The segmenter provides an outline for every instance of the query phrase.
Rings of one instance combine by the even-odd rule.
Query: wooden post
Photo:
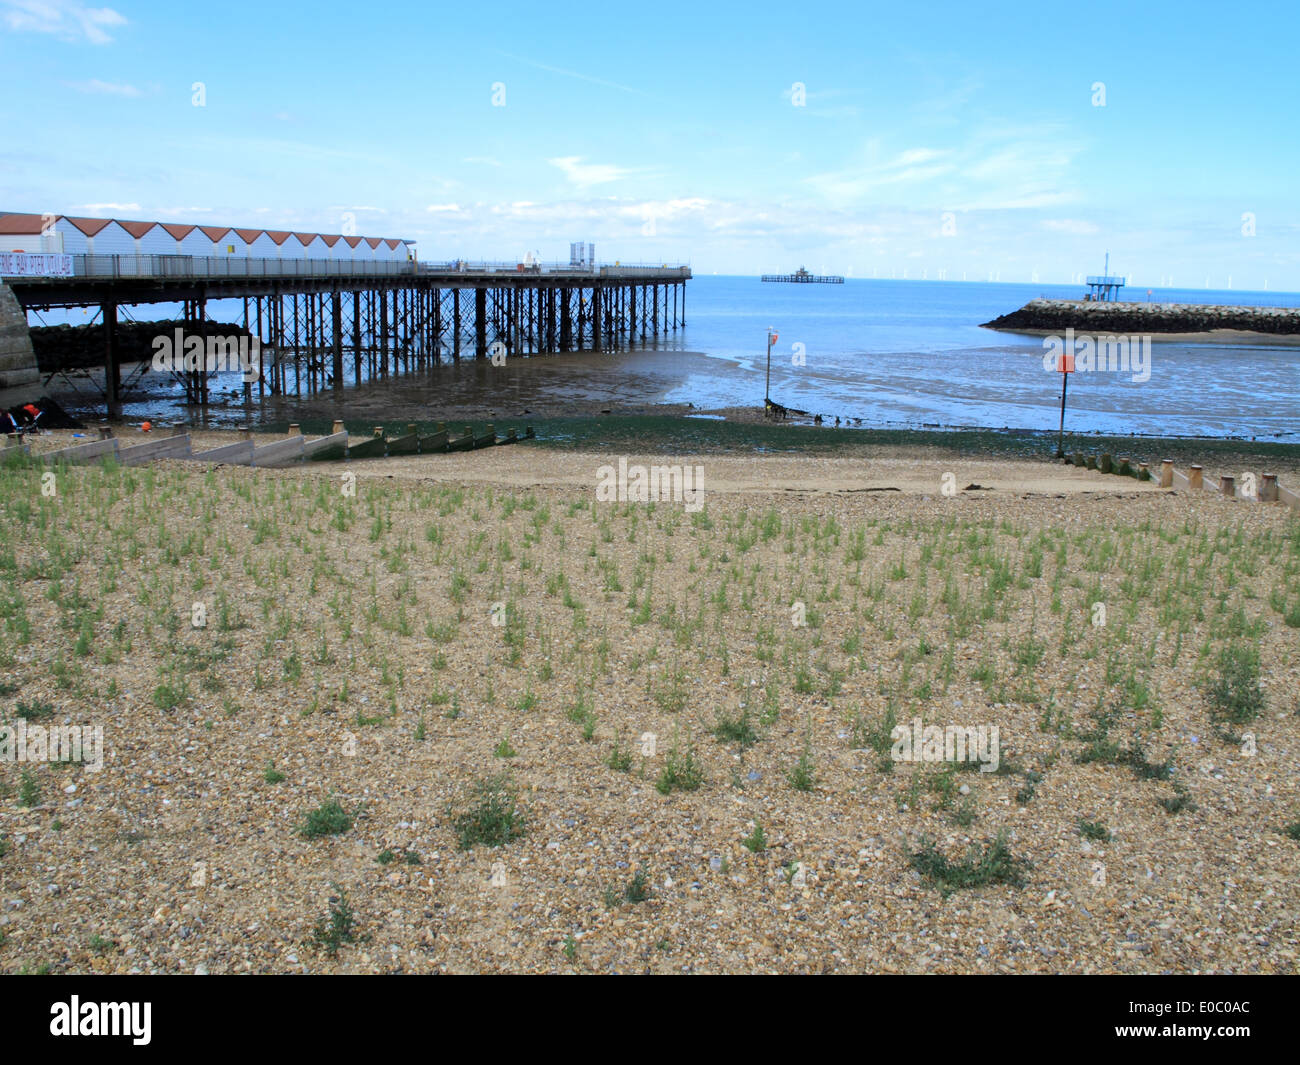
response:
[[[1189,475],[1189,489],[1198,490],[1203,488],[1203,467],[1199,465],[1191,465]]]
[[[102,422],[97,426],[99,439],[109,439],[113,435],[111,426],[106,422]]]
[[[1277,475],[1273,474],[1265,473],[1262,477],[1260,500],[1266,502],[1276,502],[1279,498]]]
[[[1162,460],[1161,471],[1159,486],[1162,488],[1171,488],[1173,483],[1173,460]]]
[[[1233,476],[1221,475],[1220,480],[1220,489],[1223,495],[1229,498],[1235,498],[1235,480]]]
[[[253,437],[253,433],[250,427],[243,425],[236,427],[244,440],[252,442]]]
[[[339,419],[335,419],[332,424],[331,435],[335,435],[344,432],[344,422]]]
[[[288,431],[288,436],[300,436],[302,435],[300,423],[290,423]]]

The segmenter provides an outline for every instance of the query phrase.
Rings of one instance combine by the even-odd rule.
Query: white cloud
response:
[[[67,41],[84,40],[97,45],[109,44],[112,40],[109,29],[126,25],[128,20],[113,8],[93,8],[65,0],[0,0],[3,6],[3,22],[11,31],[49,33]]]
[[[426,211],[432,213],[458,213],[460,210],[459,204],[454,203],[448,204],[433,204],[426,207]]]
[[[581,156],[568,156],[548,159],[548,163],[560,169],[571,182],[583,188],[620,180],[636,172],[609,164],[596,164],[584,163]]]
[[[1042,221],[1041,226],[1050,231],[1073,235],[1086,236],[1098,233],[1098,227],[1094,224],[1085,220],[1073,219],[1047,219]]]
[[[64,84],[82,93],[101,95],[111,95],[129,98],[137,98],[144,95],[142,90],[133,85],[106,82],[96,79],[92,79],[84,82],[69,82]]]
[[[805,181],[830,205],[843,208],[894,203],[912,208],[969,211],[1053,207],[1079,199],[1071,164],[1077,149],[1064,138],[1059,128],[1042,125],[1034,127],[985,127],[968,131],[962,141],[947,148],[911,147],[886,156],[876,140],[867,141],[846,166],[807,177]]]
[[[83,210],[98,214],[105,212],[138,212],[142,209],[138,203],[95,203],[75,206],[74,210]]]
[[[828,200],[841,203],[861,199],[888,187],[902,184],[915,186],[954,173],[954,164],[943,161],[949,153],[937,149],[914,148],[906,150],[883,162],[869,161],[840,170],[810,176],[805,180]],[[867,155],[875,155],[875,143],[867,145]]]
[[[500,54],[537,69],[562,76],[587,82],[631,94],[652,98],[650,94],[641,89],[623,84],[606,80],[579,72],[555,67],[505,52],[500,52]]]

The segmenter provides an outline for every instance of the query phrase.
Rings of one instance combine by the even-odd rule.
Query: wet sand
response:
[[[499,367],[486,360],[468,359],[335,390],[327,388],[312,395],[255,398],[252,408],[244,407],[236,375],[226,375],[212,390],[213,401],[205,414],[186,407],[162,377],[122,406],[125,421],[184,422],[214,426],[341,418],[360,425],[395,420],[479,420],[503,417],[556,417],[648,413],[685,416],[697,411],[690,402],[667,403],[664,398],[696,374],[714,374],[727,363],[698,353],[637,349],[612,353],[583,352],[511,358]],[[57,377],[46,391],[78,417],[97,420],[103,416],[97,389],[102,387],[102,373],[79,380],[78,391],[57,387]],[[756,391],[754,417],[761,417],[761,394]],[[129,380],[131,367],[125,367],[122,376]]]

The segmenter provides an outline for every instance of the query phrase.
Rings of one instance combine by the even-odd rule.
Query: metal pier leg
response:
[[[380,305],[380,344],[379,363],[381,376],[387,379],[388,373],[389,325],[388,292],[381,289],[378,294]]]
[[[482,287],[474,289],[475,299],[475,358],[480,359],[485,358],[487,354],[487,340],[486,336],[487,324],[487,290]]]
[[[453,359],[457,364],[460,360],[461,342],[460,288],[453,289]]]
[[[265,363],[262,353],[263,337],[264,332],[263,325],[262,297],[255,297],[255,308],[258,345],[258,390],[259,400],[265,396],[265,373],[264,369]]]
[[[359,290],[352,293],[353,299],[353,316],[352,327],[354,378],[354,386],[360,386],[362,374],[361,327],[361,303]]]
[[[110,417],[119,417],[121,413],[121,378],[116,346],[117,302],[108,301],[101,305],[104,323],[105,345],[105,376],[108,413]]]

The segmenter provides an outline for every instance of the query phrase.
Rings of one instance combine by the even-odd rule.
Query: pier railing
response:
[[[236,278],[354,276],[393,276],[427,274],[490,274],[568,276],[587,278],[634,279],[640,277],[661,281],[690,278],[690,267],[676,264],[585,264],[451,261],[433,262],[313,258],[309,259],[236,256],[211,257],[161,254],[116,255],[104,254],[77,254],[39,257],[59,262],[44,265],[40,271],[14,269],[5,273],[27,279],[38,277],[143,278]]]
[[[642,277],[660,280],[690,277],[690,267],[679,264],[650,264],[617,262],[613,264],[531,263],[505,261],[479,261],[458,260],[446,262],[421,262],[418,270],[422,273],[511,274],[576,276],[585,278],[606,277],[624,279]]]
[[[125,255],[75,254],[71,256],[72,276],[98,278],[183,278],[204,277],[221,278],[336,275],[353,276],[397,275],[414,273],[414,265],[408,261],[387,261],[377,260],[265,258],[238,256],[211,257],[155,254]]]

